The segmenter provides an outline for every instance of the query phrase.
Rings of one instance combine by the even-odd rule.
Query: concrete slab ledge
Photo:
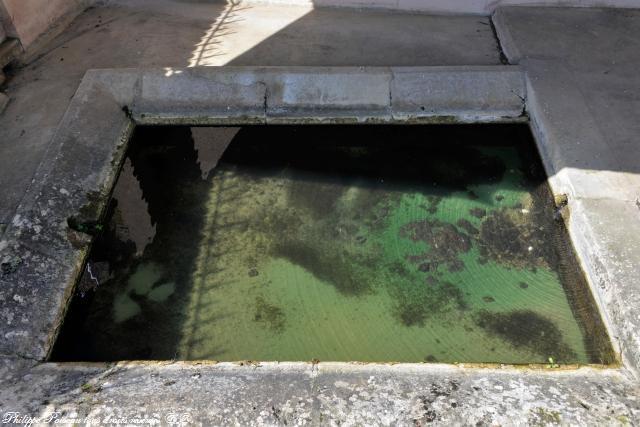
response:
[[[47,363],[34,366],[17,361],[5,360],[4,365],[11,384],[0,389],[1,406],[26,414],[36,410],[38,415],[44,416],[60,412],[77,419],[128,419],[130,424],[145,417],[163,423],[171,416],[181,416],[186,424],[207,425],[419,425],[431,423],[438,425],[576,425],[632,423],[638,416],[637,388],[619,371],[586,369],[528,373],[515,369],[469,369],[448,365],[389,365],[333,363],[252,363],[120,362],[114,365],[98,364],[59,364]],[[20,387],[27,371],[28,378],[40,378],[32,387]]]
[[[521,118],[523,113],[525,88],[523,72],[517,67],[486,67],[283,67],[211,67],[146,71],[143,76],[131,108],[133,117],[138,124],[175,123],[197,125],[230,123],[334,123],[453,122],[488,122]]]

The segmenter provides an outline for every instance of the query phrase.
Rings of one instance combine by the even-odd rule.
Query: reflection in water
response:
[[[105,282],[76,297],[53,358],[65,360],[116,360],[121,359],[312,360],[544,363],[550,358],[563,363],[612,362],[612,353],[600,319],[578,267],[561,221],[554,217],[554,207],[527,130],[514,126],[416,127],[294,127],[255,127],[237,128],[138,128],[111,206],[110,222],[92,251],[90,265],[103,265]]]
[[[201,173],[201,178],[205,181],[208,177],[210,172],[214,169],[228,146],[240,129],[241,128],[225,127],[216,128],[210,127],[198,127],[191,128],[191,132],[194,144],[194,148],[197,153],[197,160]]]
[[[119,217],[115,219],[115,224],[117,224],[116,233],[120,241],[131,241],[135,244],[137,257],[142,255],[146,247],[152,240],[155,234],[155,224],[152,224],[149,216],[147,212],[147,207],[142,195],[142,191],[138,182],[133,174],[133,168],[131,164],[131,160],[127,158],[119,178],[119,184],[115,187],[113,196],[118,202],[118,207],[117,214]]]

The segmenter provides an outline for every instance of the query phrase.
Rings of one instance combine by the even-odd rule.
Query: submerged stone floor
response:
[[[0,410],[2,416],[63,417],[69,422],[91,419],[132,420],[147,417],[163,422],[264,425],[293,424],[402,425],[434,423],[439,424],[513,425],[530,424],[637,424],[640,419],[640,388],[636,371],[640,363],[640,321],[634,313],[640,303],[636,266],[640,265],[640,217],[637,124],[640,101],[637,67],[640,62],[640,11],[627,10],[538,8],[501,8],[493,19],[507,60],[522,65],[529,74],[529,94],[539,97],[542,121],[534,124],[539,136],[547,136],[555,142],[544,156],[554,190],[568,193],[570,211],[590,218],[583,239],[590,239],[587,252],[580,254],[598,281],[600,303],[609,308],[605,320],[615,326],[613,340],[622,353],[623,366],[618,369],[556,367],[484,367],[441,365],[378,365],[311,363],[189,363],[185,362],[93,364],[47,364],[6,351],[0,359]],[[259,65],[275,57],[280,65],[347,65],[399,64],[410,65],[499,64],[499,53],[485,17],[453,18],[354,12],[362,39],[353,38],[351,45],[333,34],[314,37],[311,47],[300,34],[323,29],[322,15],[346,20],[344,11],[317,11],[318,21],[298,16],[284,25],[279,17],[295,13],[293,9],[243,10],[273,16],[270,38],[261,33],[245,45],[242,31],[217,32],[221,40],[206,34],[213,23],[201,16],[212,5],[158,2],[153,13],[115,5],[90,10],[34,57],[26,68],[17,69],[6,90],[13,99],[0,118],[1,222],[8,223],[41,160],[50,161],[48,144],[86,67],[186,66],[195,56],[197,65],[252,63],[250,51]],[[15,333],[10,324],[22,297],[2,294],[2,333],[5,338]],[[380,37],[383,19],[385,29],[392,25],[413,36],[370,43],[371,51],[359,49],[371,33]],[[243,51],[224,56],[194,45],[207,40]],[[230,20],[213,31],[241,23]],[[130,48],[137,35],[140,49]],[[425,56],[416,57],[416,52],[430,52]],[[303,25],[298,32],[292,22]]]
[[[51,358],[55,361],[179,360],[258,361],[437,362],[549,363],[610,365],[616,359],[557,210],[527,124],[441,126],[293,126],[195,127],[137,126],[102,228],[74,296]]]

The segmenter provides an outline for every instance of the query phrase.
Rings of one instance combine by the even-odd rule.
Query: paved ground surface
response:
[[[7,83],[7,93],[12,99],[0,119],[0,224],[8,223],[45,153],[47,146],[85,71],[92,68],[173,67],[216,65],[486,65],[500,63],[496,42],[486,17],[448,17],[330,9],[314,11],[308,8],[284,6],[225,6],[217,4],[161,0],[127,2],[127,7],[117,4],[88,10],[61,35],[33,54],[26,65],[17,69]]]
[[[604,373],[585,368],[578,371],[549,373],[537,371],[526,374],[517,369],[485,369],[477,372],[447,365],[436,365],[427,370],[415,365],[382,366],[319,364],[199,364],[174,363],[140,364],[124,362],[113,366],[63,366],[48,364],[34,368],[26,375],[12,366],[4,368],[0,363],[0,373],[15,385],[0,388],[0,402],[22,415],[80,422],[88,420],[127,421],[150,419],[165,423],[176,416],[199,425],[333,425],[359,426],[382,425],[405,426],[428,425],[634,425],[640,417],[637,388],[615,370]]]
[[[588,120],[592,120],[598,132],[598,141],[585,149],[584,143],[577,144],[574,160],[563,166],[601,171],[624,172],[640,175],[640,140],[640,74],[638,70],[640,63],[640,10],[590,9],[566,9],[520,8],[512,7],[499,9],[497,20],[503,48],[510,63],[526,65],[527,70],[535,74],[535,79],[558,83],[556,88],[566,91],[566,84],[573,84],[586,101]],[[640,188],[635,186],[625,195],[615,194],[628,200],[635,201],[640,195]]]
[[[493,18],[503,50],[510,62],[520,64],[527,72],[530,113],[534,129],[556,194],[568,194],[571,213],[570,228],[583,264],[589,275],[615,341],[619,343],[626,363],[640,368],[640,317],[635,313],[640,304],[640,284],[638,277],[640,261],[640,187],[640,78],[637,69],[640,63],[640,10],[510,8],[500,8]]]
[[[470,369],[452,366],[375,366],[312,364],[219,365],[176,363],[161,364],[75,365],[40,364],[28,359],[0,357],[0,377],[6,380],[0,389],[1,412],[19,411],[21,415],[41,416],[58,411],[69,419],[147,416],[160,419],[174,413],[204,424],[420,424],[432,422],[439,424],[634,424],[640,421],[640,390],[632,369],[593,370]],[[603,304],[619,306],[608,320],[616,329],[615,341],[634,344],[639,327],[632,309],[638,305],[637,269],[640,253],[636,236],[640,234],[640,213],[637,182],[637,150],[638,84],[632,68],[639,63],[640,11],[581,10],[551,9],[503,9],[494,17],[506,56],[528,70],[529,95],[540,99],[527,104],[540,109],[533,127],[544,128],[550,142],[543,145],[554,188],[568,192],[573,216],[586,218],[584,235],[594,250],[582,256],[604,266],[606,279],[596,284],[602,287]],[[320,38],[285,55],[268,44],[301,38],[298,30],[282,36],[308,16],[303,12],[260,45],[218,54],[205,46],[240,46],[244,39],[238,38],[237,45],[206,35],[212,24],[199,19],[211,5],[199,5],[177,11],[173,4],[160,2],[156,13],[136,13],[134,9],[114,7],[89,11],[51,46],[55,48],[18,73],[9,84],[15,99],[0,119],[3,146],[2,159],[2,185],[15,190],[1,206],[15,206],[30,179],[5,183],[4,174],[17,177],[29,170],[29,177],[44,154],[48,141],[86,67],[163,66],[207,65],[227,57],[224,63],[247,64],[250,51],[258,58],[299,58],[291,63],[312,64],[322,58],[350,58],[339,37],[333,43],[342,54],[327,55]],[[376,65],[400,63],[438,40],[426,65],[497,63],[497,51],[484,19],[474,17],[449,20],[449,37],[415,30],[414,38],[425,45],[408,45],[405,38],[375,42],[389,51],[374,49],[358,57]],[[399,32],[407,31],[406,19],[425,19],[425,27],[450,18],[391,15]],[[132,27],[147,28],[144,49],[131,52]],[[371,19],[371,33],[378,34],[383,14],[350,12]],[[231,17],[216,33],[230,41],[241,32],[223,29],[233,25]],[[624,350],[625,362],[638,367],[638,347]],[[113,51],[106,49],[110,25],[114,25]],[[187,41],[197,22],[203,23],[196,40]],[[184,55],[165,49],[184,42]],[[175,26],[174,34],[158,24],[160,19]],[[466,36],[479,30],[477,39]],[[353,52],[364,52],[354,43]],[[236,18],[250,11],[236,11]],[[24,102],[16,95],[22,90]]]

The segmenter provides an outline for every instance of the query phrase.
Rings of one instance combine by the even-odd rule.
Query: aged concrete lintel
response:
[[[0,257],[3,263],[0,306],[0,355],[41,361],[47,359],[90,244],[84,228],[99,221],[120,168],[129,136],[135,124],[164,124],[335,123],[393,123],[490,121],[522,121],[525,100],[535,121],[543,118],[539,105],[526,94],[525,77],[519,67],[378,68],[223,68],[198,69],[120,70],[92,70],[86,74],[50,146],[49,161],[43,164],[0,243]],[[620,408],[616,416],[637,417],[637,402],[628,396],[637,396],[637,382],[628,375],[638,367],[638,328],[625,328],[632,311],[615,309],[621,298],[637,298],[637,293],[626,275],[615,275],[615,271],[638,257],[633,251],[621,257],[607,253],[608,247],[588,252],[584,241],[575,240],[584,263],[596,262],[598,273],[586,267],[592,281],[599,280],[594,289],[612,333],[626,353],[624,368],[550,373],[523,368],[509,371],[507,378],[485,368],[462,368],[415,364],[415,380],[399,379],[393,369],[380,365],[366,365],[384,379],[384,385],[371,386],[372,393],[394,389],[404,393],[396,399],[408,412],[421,396],[406,394],[414,387],[428,388],[449,379],[488,390],[476,396],[476,407],[491,398],[489,390],[498,390],[505,413],[483,413],[481,419],[497,423],[521,405],[521,398],[505,401],[502,391],[532,394],[542,406],[538,416],[558,416],[569,421],[608,420],[611,415],[595,411],[584,416],[579,412],[595,403],[580,403],[577,394],[588,396],[608,382],[618,385],[603,392],[602,402]],[[111,401],[100,408],[127,407],[126,392],[115,392],[131,380],[145,388],[141,373],[183,377],[198,364],[169,365],[141,364],[135,369],[122,369],[113,383]],[[347,399],[346,390],[366,392],[367,376],[339,371],[352,364],[331,365],[340,372],[325,375],[326,385],[313,391],[316,401]],[[602,242],[609,229],[597,226],[600,217],[603,222],[606,212],[600,210],[587,222],[591,207],[585,203],[585,210],[573,212],[570,227],[574,236],[588,227],[589,242]],[[226,364],[225,372],[209,367],[210,381],[231,382],[234,377],[246,378],[246,368]],[[55,379],[70,368],[46,363],[28,373]],[[457,421],[477,419],[472,413],[441,409],[445,420]],[[325,409],[316,416],[342,419],[350,414]],[[431,401],[426,402],[419,417],[431,417]],[[269,369],[251,371],[251,375],[276,375]],[[344,373],[346,380],[345,391],[337,384]],[[469,394],[460,394],[460,401],[473,397]],[[602,286],[613,291],[601,295]],[[570,403],[562,397],[572,392]],[[537,407],[529,406],[522,410],[537,411]],[[275,371],[288,373],[285,365]],[[363,410],[351,413],[361,417]]]
[[[169,69],[145,72],[141,78],[132,109],[134,119],[141,124],[175,123],[186,124],[255,123],[352,123],[435,122],[487,122],[520,119],[523,112],[525,88],[523,72],[517,67],[487,67],[282,67],[206,67],[190,69]]]

